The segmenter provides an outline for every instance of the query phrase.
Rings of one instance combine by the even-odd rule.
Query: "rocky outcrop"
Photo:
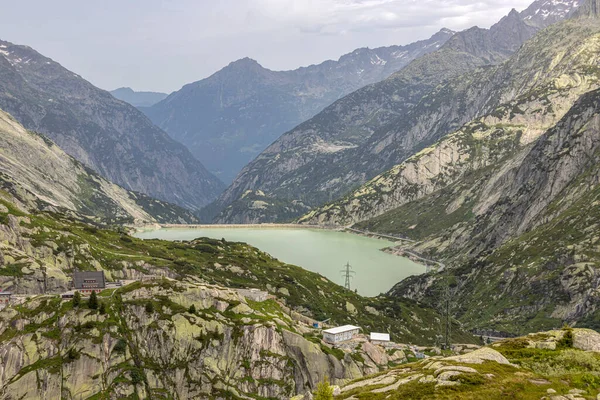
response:
[[[364,363],[357,361],[348,353],[340,359],[321,350],[324,345],[310,341],[295,332],[312,330],[293,321],[271,301],[267,304],[248,302],[235,291],[220,287],[164,281],[159,283],[126,286],[109,297],[101,297],[106,314],[83,306],[71,310],[70,300],[61,302],[57,297],[40,296],[20,306],[28,312],[19,314],[9,307],[0,312],[0,394],[4,399],[107,396],[112,399],[136,393],[141,399],[167,392],[179,398],[213,398],[219,394],[240,397],[286,398],[312,391],[326,376],[337,385],[364,376]],[[188,311],[191,305],[195,306],[195,314]],[[152,311],[145,304],[155,304]],[[360,358],[369,356],[358,352]],[[387,363],[376,365],[387,368]]]
[[[401,164],[378,176],[341,200],[312,211],[300,220],[304,222],[332,225],[346,225],[370,219],[448,187],[492,166],[502,165],[556,124],[568,111],[581,95],[598,87],[597,69],[598,35],[600,26],[596,20],[584,22],[573,20],[549,28],[527,43],[503,65],[482,72],[479,76],[471,74],[454,80],[431,93],[423,103],[431,102],[428,98],[445,99],[452,99],[447,106],[439,105],[428,109],[424,104],[417,118],[409,118],[399,132],[411,132],[416,129],[433,130],[434,126],[422,126],[430,121],[436,121],[435,115],[448,108],[463,117],[488,112],[485,116],[477,118],[432,146],[420,151]],[[466,194],[445,210],[449,214],[453,213],[472,194]]]
[[[104,179],[65,153],[56,145],[47,138],[27,130],[8,114],[0,110],[0,181],[4,188],[21,193],[20,197],[30,197],[38,200],[30,202],[32,208],[66,209],[106,224],[121,222],[138,224],[159,222],[168,223],[193,223],[198,220],[189,212],[176,206],[150,198],[143,194],[130,192]]]

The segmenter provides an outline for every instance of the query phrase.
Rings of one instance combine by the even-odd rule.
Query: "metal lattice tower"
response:
[[[353,277],[355,273],[352,269],[351,264],[350,266],[349,261],[345,266],[345,267],[341,272],[345,279],[345,285],[344,285],[346,289],[351,290],[351,287],[350,282]]]

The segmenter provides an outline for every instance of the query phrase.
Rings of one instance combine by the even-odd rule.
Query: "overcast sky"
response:
[[[459,30],[475,25],[487,28],[514,8],[521,11],[534,0],[225,0],[21,0],[3,2],[0,38],[14,43],[29,45],[100,87],[108,90],[127,85],[137,90],[174,91],[187,83],[205,78],[233,61],[247,56],[255,59],[265,67],[276,70],[290,69],[334,59],[359,47],[375,47],[407,43],[428,37],[443,27]]]

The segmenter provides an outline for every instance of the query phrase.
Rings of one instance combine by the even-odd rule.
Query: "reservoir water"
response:
[[[224,238],[229,241],[244,242],[252,245],[286,263],[300,266],[308,270],[319,273],[342,286],[345,280],[341,272],[348,261],[355,272],[350,286],[357,289],[360,294],[367,296],[375,296],[391,289],[393,285],[407,277],[426,272],[426,267],[408,259],[381,252],[382,248],[393,246],[393,242],[341,232],[314,229],[256,228],[204,228],[200,229],[178,228],[167,228],[137,233],[136,237],[144,239],[191,240],[202,237],[219,239]]]

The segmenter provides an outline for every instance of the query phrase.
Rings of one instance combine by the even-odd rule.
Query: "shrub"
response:
[[[150,301],[148,301],[145,306],[145,311],[150,314],[154,312],[154,306],[152,302]]]
[[[194,304],[193,304],[189,307],[188,312],[191,314],[196,314],[197,312],[196,308]]]
[[[99,309],[99,313],[102,315],[106,314],[106,306],[104,302],[102,302],[101,304],[100,302]]]
[[[71,348],[68,352],[68,359],[71,360],[76,360],[80,358],[80,353],[75,348]]]
[[[557,342],[557,347],[566,349],[573,348],[574,340],[573,329],[568,327],[564,328],[563,327],[564,333],[564,334],[562,338]]]
[[[333,395],[333,391],[334,393],[333,387],[330,386],[328,377],[325,377],[324,380],[317,385],[317,389],[315,393],[314,400],[333,400],[334,396]]]
[[[122,338],[118,340],[113,349],[113,353],[114,352],[121,354],[125,354],[126,352],[127,346],[127,342],[123,339]]]
[[[143,382],[144,382],[144,377],[142,373],[139,369],[132,369],[130,373],[132,383],[135,385],[139,384]]]

